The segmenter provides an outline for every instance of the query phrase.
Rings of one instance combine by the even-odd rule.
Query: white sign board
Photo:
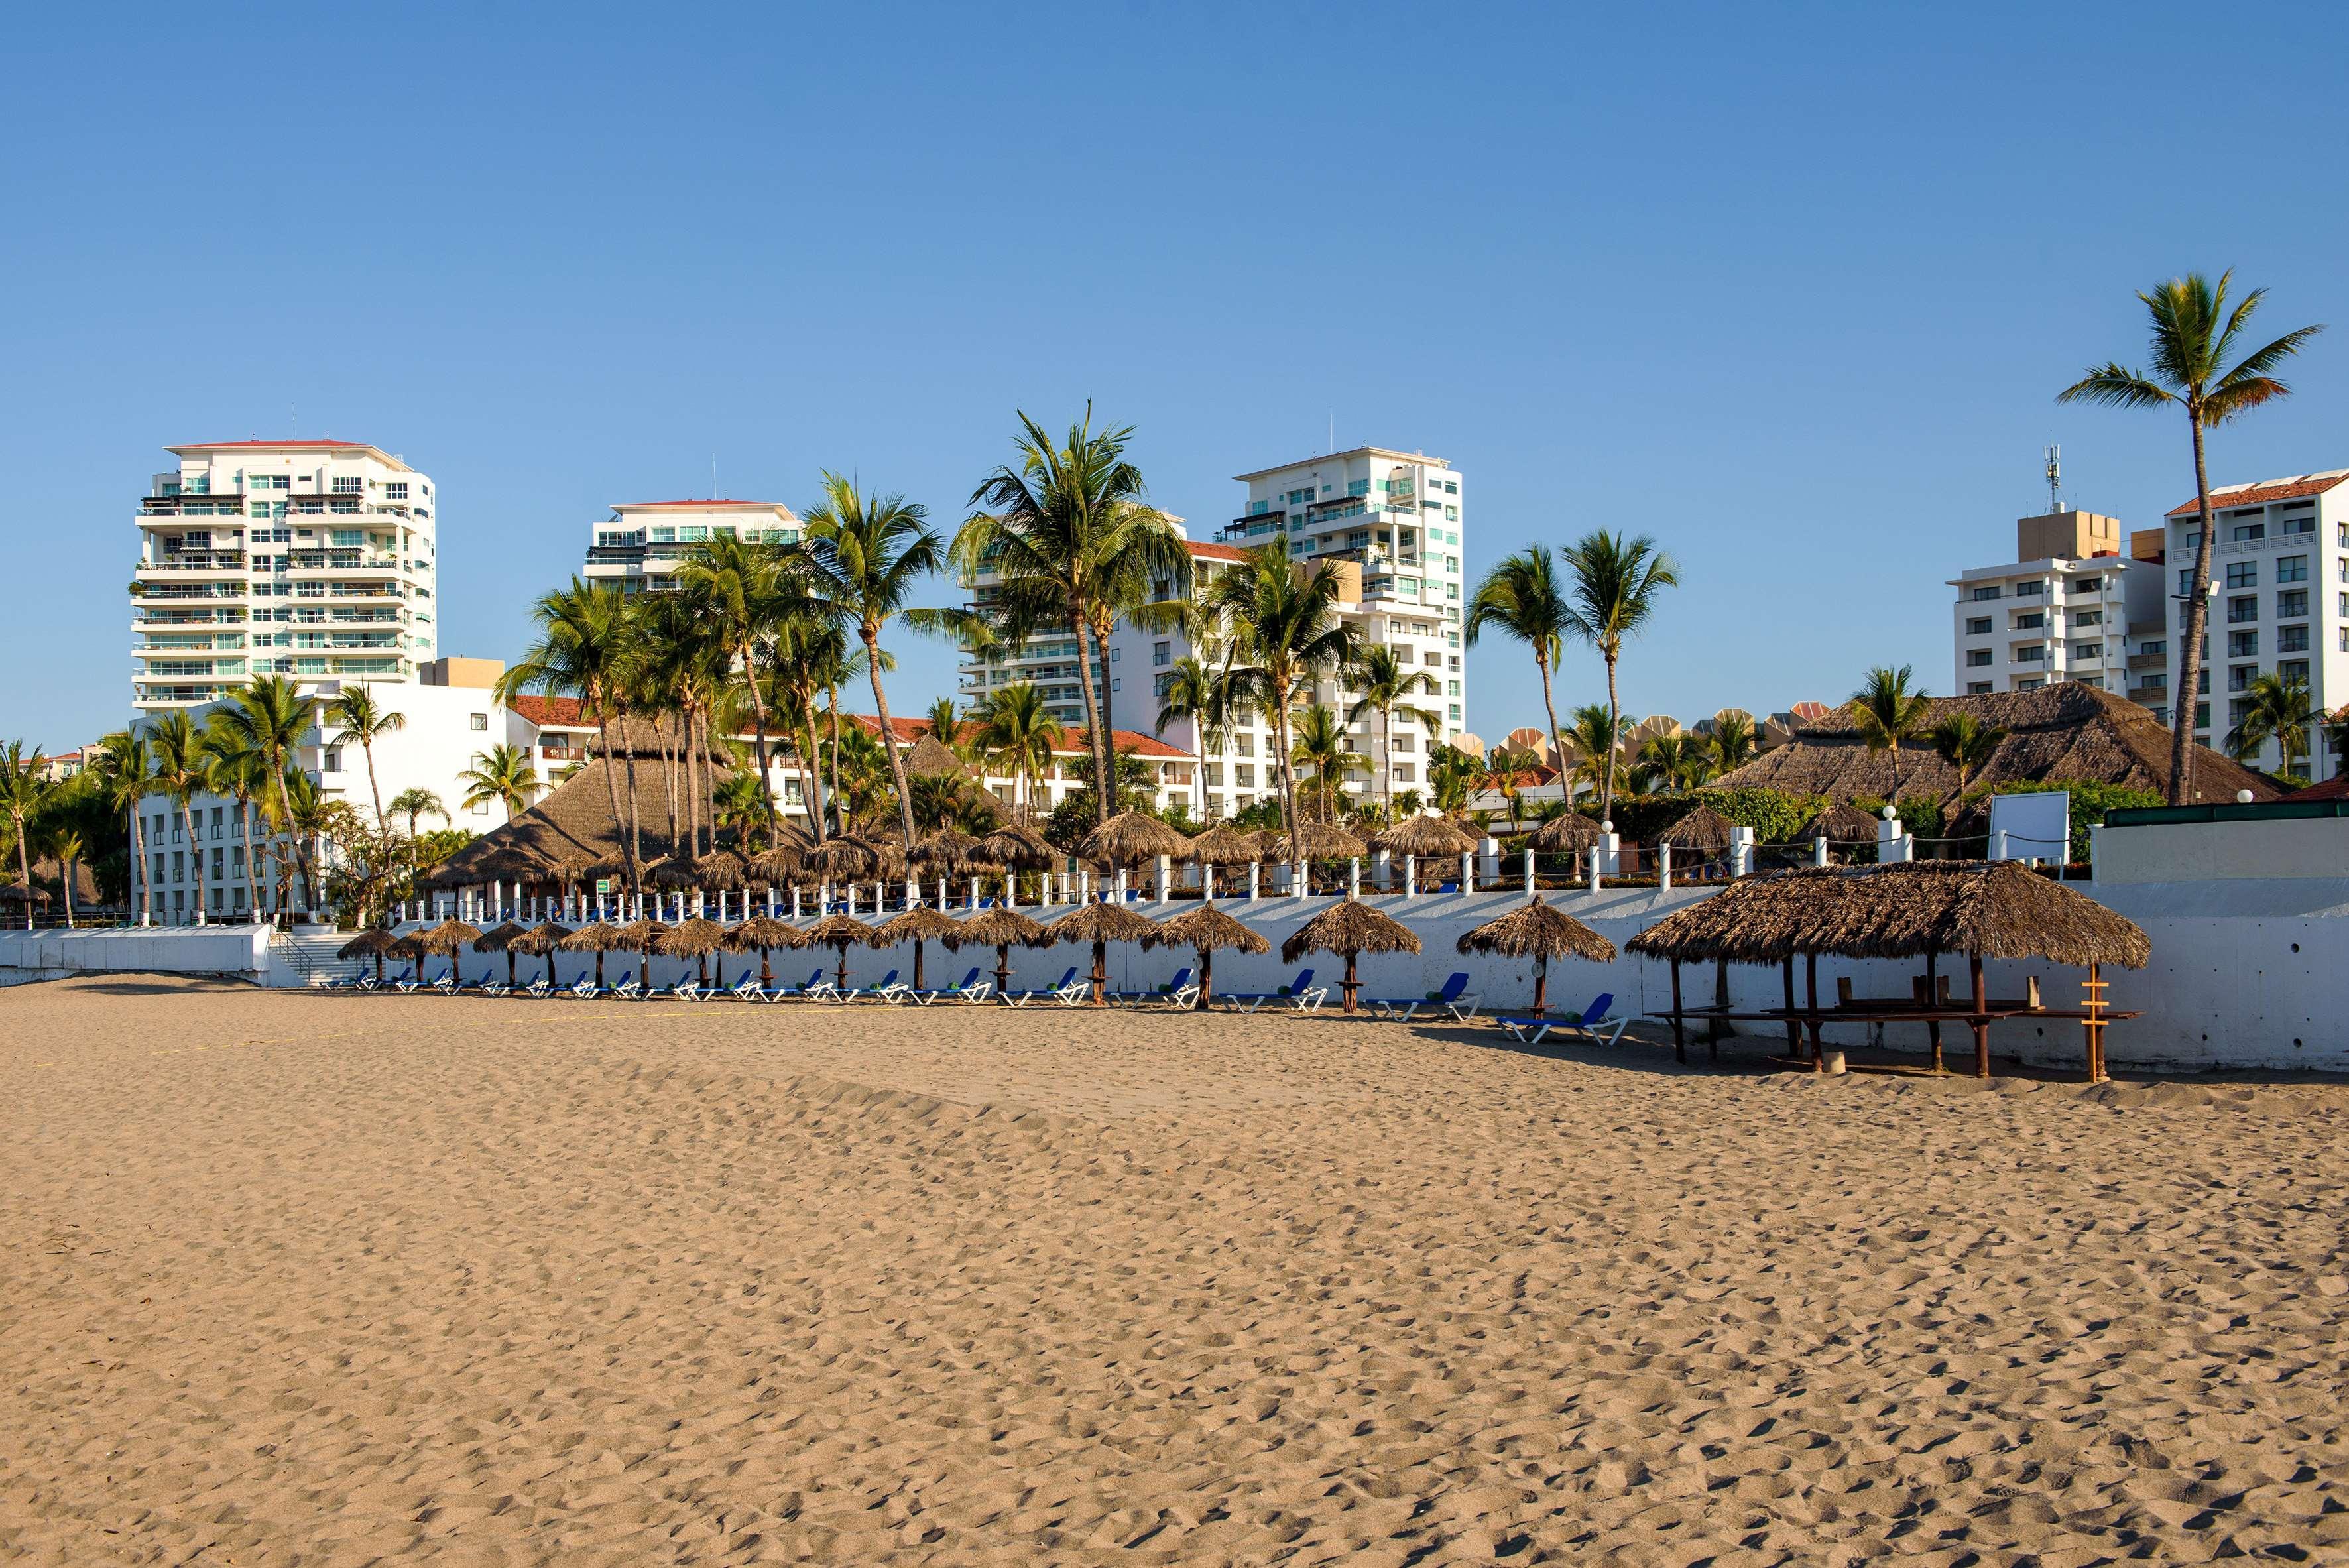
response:
[[[1993,796],[1991,800],[1988,858],[2062,861],[2069,858],[2069,791],[2044,792]]]

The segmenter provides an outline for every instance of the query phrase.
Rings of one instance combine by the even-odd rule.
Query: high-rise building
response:
[[[155,475],[136,520],[140,546],[132,584],[134,707],[149,713],[208,704],[260,673],[291,676],[308,690],[333,691],[343,679],[406,682],[436,653],[437,505],[432,481],[395,456],[369,444],[320,439],[202,443],[169,447],[178,465]]]
[[[802,537],[801,521],[782,503],[729,500],[690,500],[626,503],[613,506],[611,517],[595,524],[584,573],[588,580],[613,583],[628,593],[667,588],[678,566],[695,545],[722,536],[793,543]]]
[[[2017,560],[1965,571],[1953,581],[1954,694],[1970,695],[2026,690],[2069,679],[2122,693],[2129,655],[2128,634],[2131,624],[2159,621],[2159,568],[2122,552],[2122,525],[2114,519],[2077,509],[2016,520]]]
[[[2223,748],[2227,731],[2241,720],[2251,679],[2262,673],[2306,684],[2312,706],[2321,717],[2349,704],[2349,469],[2218,488],[2210,495],[2215,531],[2202,687],[2196,713],[2196,740]],[[2182,627],[2200,534],[2199,499],[2190,498],[2168,512],[2164,593],[2169,593],[2167,684],[2176,693],[2183,648]],[[2295,760],[2294,769],[2319,780],[2335,776],[2343,762],[2326,751],[2321,732]],[[2282,768],[2281,748],[2271,739],[2257,753],[2256,765],[2273,771]]]

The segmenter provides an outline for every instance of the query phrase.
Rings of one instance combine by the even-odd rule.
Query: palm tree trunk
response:
[[[827,684],[827,694],[830,736],[829,759],[830,776],[827,803],[827,809],[841,815],[838,824],[839,830],[844,834],[848,829],[840,803],[840,727],[838,687]]]
[[[250,799],[239,802],[241,834],[243,842],[247,888],[254,923],[262,923],[263,914],[254,844],[254,815]]]
[[[1106,823],[1112,813],[1113,796],[1102,718],[1100,697],[1105,695],[1105,676],[1102,692],[1096,693],[1091,624],[1079,607],[1071,605],[1071,619],[1080,642],[1081,687],[1084,700],[1097,799],[1097,825]],[[1102,651],[1102,668],[1106,669],[1106,650]]]
[[[2188,404],[2198,493],[2200,534],[2188,594],[2179,664],[2179,686],[2173,696],[2173,727],[2168,805],[2189,804],[2197,797],[2192,788],[2194,758],[2189,743],[2193,731],[2203,664],[2202,644],[2207,633],[2209,587],[2213,550],[2213,519],[2207,474],[2204,432],[2199,405]]]
[[[60,862],[63,873],[61,890],[63,899],[67,929],[71,930],[75,925],[73,901],[74,873],[77,861],[61,856]]]
[[[605,762],[604,774],[606,781],[615,840],[625,848],[626,842],[621,808],[617,777],[611,765],[612,761],[608,717],[597,705],[598,756]],[[415,814],[410,814],[410,837],[414,834]]]
[[[670,740],[664,729],[658,736],[667,811],[668,852],[674,856],[678,841],[678,828],[675,763]]]
[[[820,786],[820,766],[815,760],[815,738],[812,714],[810,710],[793,738],[796,769],[802,785],[802,808],[810,820],[813,842],[825,841],[821,811],[823,795]]]
[[[1100,747],[1103,768],[1112,784],[1112,814],[1115,814],[1116,752],[1114,742],[1114,696],[1111,673],[1110,641],[1112,628],[1096,624],[1094,627],[1094,641],[1101,651],[1100,721]]]
[[[1547,654],[1537,646],[1537,662],[1541,682],[1546,714],[1550,728],[1551,746],[1557,758],[1562,800],[1570,808],[1572,804],[1573,786],[1567,771],[1565,750],[1555,712],[1552,675]],[[1602,811],[1602,819],[1608,814]]]
[[[203,896],[205,889],[203,867],[203,851],[191,801],[182,800],[183,819],[187,827],[193,865],[197,923],[203,923]],[[20,857],[22,852],[24,836],[20,826],[19,838]],[[26,879],[29,887],[29,875]]]
[[[25,928],[28,931],[34,929],[34,903],[30,873],[27,838],[24,818],[20,814],[14,817],[15,830],[20,871],[20,881],[26,892],[25,907]]]
[[[1276,757],[1275,760],[1286,829],[1293,851],[1299,825],[1295,799],[1295,784],[1290,758],[1288,683],[1285,679],[1278,685],[1274,716]]]
[[[1609,648],[1605,653],[1610,718],[1610,729],[1601,816],[1602,821],[1611,820],[1611,807],[1615,788],[1618,758],[1620,748],[1619,702],[1617,679],[1617,651]]]
[[[136,868],[142,897],[141,903],[144,913],[143,923],[151,925],[153,912],[153,885],[144,832],[144,819],[140,808],[141,801],[135,798],[130,805],[131,837],[137,861]]]
[[[902,755],[896,744],[885,699],[879,662],[878,624],[867,624],[863,630],[863,639],[868,650],[868,673],[874,696],[884,747],[887,754],[896,789],[905,845],[909,851],[916,842],[907,778]]]
[[[775,841],[777,813],[770,783],[766,708],[759,680],[752,645],[746,641],[738,651],[742,663],[754,717],[754,741],[762,807],[770,848]]]
[[[386,820],[372,756],[371,736],[362,733],[360,737],[379,832],[386,831]]]
[[[289,835],[293,830],[290,799],[285,788],[285,776],[288,761],[282,752],[272,747],[270,756],[273,782],[278,804],[279,821]],[[285,857],[277,856],[280,875],[274,915],[283,916],[289,898],[290,872]]]

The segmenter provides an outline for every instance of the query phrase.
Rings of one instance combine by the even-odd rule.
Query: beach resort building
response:
[[[616,584],[629,594],[670,586],[677,568],[696,545],[721,537],[737,537],[751,542],[797,542],[802,533],[799,518],[783,503],[732,500],[688,500],[624,503],[613,506],[611,517],[595,523],[583,573],[588,580]]]
[[[2349,469],[2221,487],[2211,491],[2214,528],[2207,640],[2195,723],[2198,741],[2218,744],[2241,717],[2250,683],[2261,673],[2305,683],[2317,713],[2333,712],[2349,702]],[[2175,692],[2182,653],[2182,628],[2200,529],[2199,499],[2189,498],[2167,514],[2167,685]],[[2320,781],[2335,776],[2342,760],[2325,753],[2320,738],[2295,764],[2295,771]],[[2282,768],[2279,748],[2271,740],[2260,752],[2259,766],[2274,771]]]
[[[2016,520],[2016,560],[1964,571],[1953,581],[1953,693],[1976,696],[2028,690],[2068,681],[2121,693],[2127,686],[2132,624],[2148,626],[2157,635],[2161,622],[2159,567],[2123,553],[2122,525],[2113,518],[2075,509]]]
[[[330,696],[342,679],[406,682],[436,654],[437,500],[431,479],[376,445],[326,439],[198,443],[168,447],[176,465],[154,475],[135,519],[140,548],[130,587],[134,639],[133,707],[150,714],[210,704],[256,674],[280,674]]]

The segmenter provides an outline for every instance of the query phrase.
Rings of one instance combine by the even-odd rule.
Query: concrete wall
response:
[[[290,972],[277,973],[272,964],[268,928],[250,925],[192,927],[118,928],[74,931],[55,929],[0,931],[0,985],[98,973],[155,973],[215,975],[262,984],[295,982]]]
[[[2246,880],[2349,878],[2349,819],[2325,817],[2270,819],[2248,817],[2213,821],[2098,828],[2092,830],[2092,851],[2097,886]]]

